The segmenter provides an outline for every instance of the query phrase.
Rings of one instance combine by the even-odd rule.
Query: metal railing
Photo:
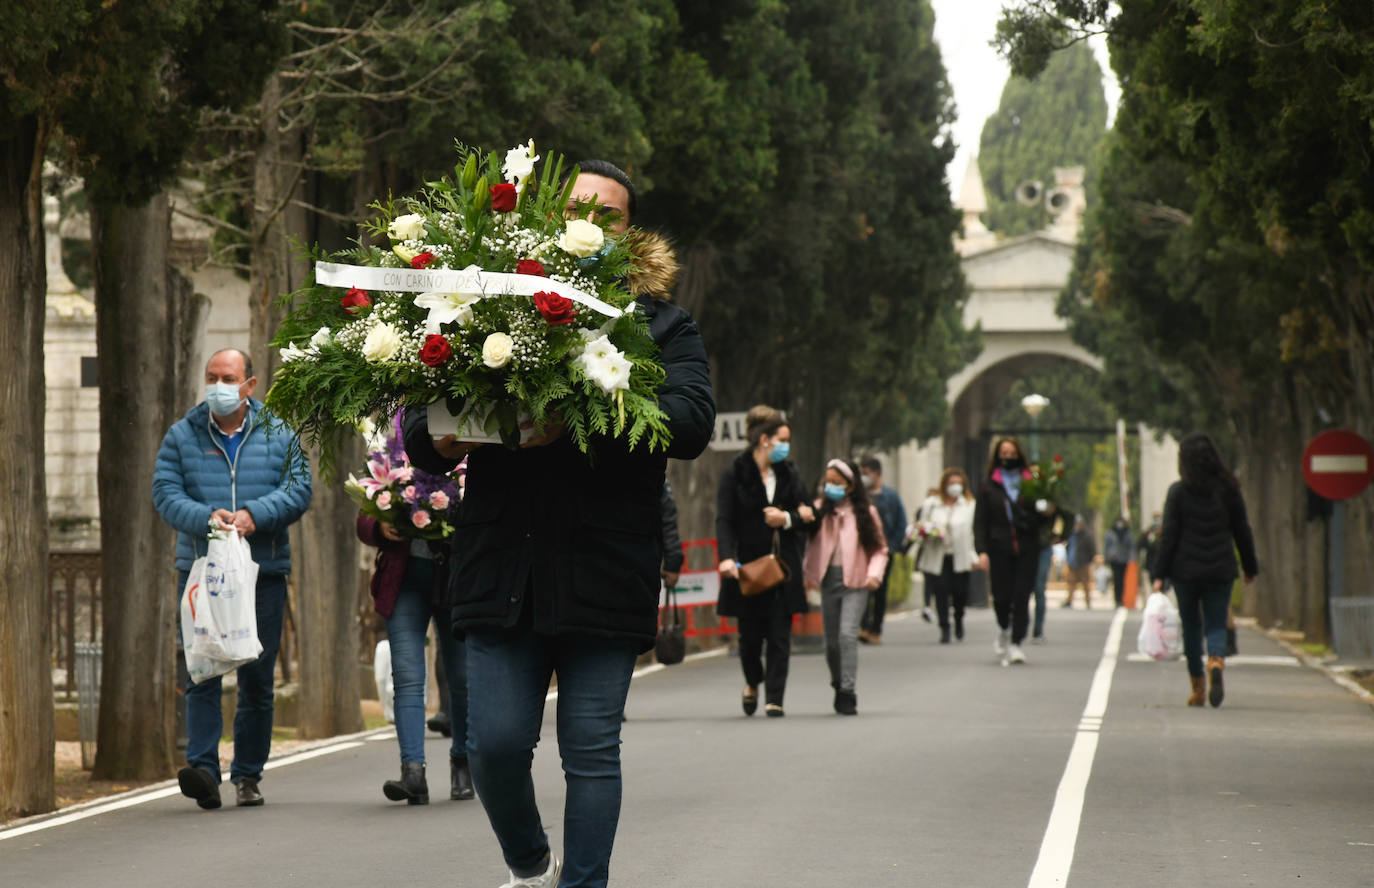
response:
[[[77,642],[96,644],[100,643],[101,595],[100,589],[101,555],[100,550],[80,549],[51,549],[49,553],[48,585],[51,613],[51,636],[53,640],[53,667],[65,669],[65,694],[72,696],[76,689]]]

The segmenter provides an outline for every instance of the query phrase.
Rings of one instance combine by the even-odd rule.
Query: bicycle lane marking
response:
[[[1128,613],[1124,608],[1118,608],[1114,615],[1067,761],[1028,888],[1063,888],[1067,885],[1079,830],[1086,791],[1099,741],[1100,731],[1106,713],[1113,676],[1118,661],[1124,626]]]

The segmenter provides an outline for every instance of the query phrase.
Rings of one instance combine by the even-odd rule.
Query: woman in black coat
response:
[[[808,610],[802,576],[803,525],[815,520],[799,471],[787,458],[790,448],[790,428],[781,412],[762,405],[751,408],[746,419],[747,439],[751,445],[723,472],[718,489],[717,530],[721,582],[717,613],[737,619],[739,635],[739,657],[746,683],[742,698],[743,713],[751,716],[757,709],[759,683],[765,686],[765,713],[780,718],[789,664],[792,615]],[[789,574],[780,587],[746,598],[740,591],[738,566],[772,552],[775,532],[778,537],[778,554]],[[766,646],[766,669],[762,656]]]
[[[1212,685],[1207,696],[1214,708],[1220,705],[1224,696],[1223,673],[1227,636],[1227,614],[1236,573],[1237,549],[1247,585],[1258,575],[1258,563],[1245,505],[1236,479],[1223,464],[1213,442],[1204,434],[1194,433],[1181,441],[1178,460],[1180,480],[1172,485],[1167,494],[1162,525],[1151,570],[1154,591],[1162,591],[1165,581],[1172,581],[1178,602],[1185,654],[1191,685],[1190,706],[1203,706],[1205,680],[1202,657],[1204,627],[1208,656],[1206,671]]]
[[[1038,510],[1038,504],[1020,495],[1021,484],[1031,476],[1021,448],[1016,438],[1004,437],[997,441],[977,494],[974,521],[974,539],[979,568],[989,572],[989,583],[1000,633],[994,644],[995,653],[1005,664],[1027,662],[1021,647],[1029,625],[1029,599],[1034,586],[1039,560],[1041,526],[1049,517]],[[1050,504],[1042,504],[1048,511]]]

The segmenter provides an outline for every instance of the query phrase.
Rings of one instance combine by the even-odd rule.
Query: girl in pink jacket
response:
[[[857,715],[855,687],[859,631],[869,592],[881,584],[888,559],[888,548],[882,535],[880,515],[870,502],[862,484],[855,484],[859,469],[852,463],[834,458],[827,464],[823,497],[817,501],[816,521],[810,525],[812,535],[807,545],[803,569],[807,590],[821,590],[825,653],[835,694],[834,709],[841,715]]]

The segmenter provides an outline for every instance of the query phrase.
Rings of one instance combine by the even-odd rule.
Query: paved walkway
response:
[[[1227,668],[1228,697],[1222,709],[1187,709],[1184,666],[1132,658],[1139,614],[1055,609],[1049,614],[1048,645],[1027,647],[1029,665],[1003,668],[993,659],[991,613],[974,611],[965,643],[940,646],[936,630],[912,616],[889,623],[884,646],[861,648],[858,718],[835,717],[821,657],[794,657],[785,720],[740,715],[738,662],[723,654],[647,671],[634,681],[624,735],[625,801],[610,884],[624,886],[947,886],[1115,888],[1130,886],[1367,886],[1374,883],[1374,719],[1370,708],[1257,633],[1241,631],[1242,655]],[[439,801],[423,808],[391,804],[379,792],[399,761],[391,731],[380,731],[280,761],[264,778],[265,808],[201,812],[170,787],[124,799],[119,810],[92,809],[0,832],[0,886],[318,886],[433,885],[496,888],[507,876],[479,803]],[[561,840],[562,789],[550,708],[535,766],[542,811],[556,846]],[[426,747],[432,761],[443,762],[446,746],[435,736]]]

